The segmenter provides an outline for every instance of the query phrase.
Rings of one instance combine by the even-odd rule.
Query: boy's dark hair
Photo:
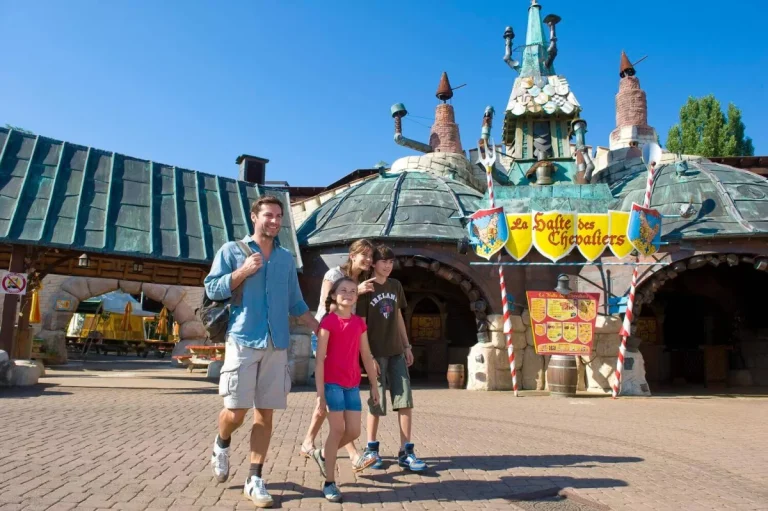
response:
[[[386,260],[395,260],[395,255],[392,249],[387,246],[382,244],[377,246],[374,250],[372,259],[374,264],[379,261]]]

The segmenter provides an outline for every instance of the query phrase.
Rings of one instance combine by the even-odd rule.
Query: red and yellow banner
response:
[[[536,353],[540,355],[555,354],[588,355],[592,353],[595,330],[595,326],[599,297],[599,293],[587,293],[573,292],[565,296],[559,293],[550,291],[527,291],[528,306]]]
[[[504,246],[511,257],[518,261],[522,260],[529,254],[532,247],[552,261],[556,262],[569,254],[575,247],[589,263],[596,260],[605,252],[607,246],[616,258],[624,258],[630,255],[635,248],[628,235],[630,212],[608,211],[608,213],[580,213],[555,211],[541,212],[535,211],[531,213],[505,214],[508,234]],[[482,246],[482,239],[477,232],[477,227],[473,227],[471,239],[480,238],[474,245]],[[495,238],[497,244],[505,239],[502,235]],[[491,257],[486,254],[479,254],[486,258]],[[504,234],[503,229],[499,229],[499,234]],[[487,253],[495,254],[496,250]]]
[[[541,212],[533,211],[533,244],[542,255],[555,262],[569,254],[575,245],[576,239],[576,213],[555,211]]]

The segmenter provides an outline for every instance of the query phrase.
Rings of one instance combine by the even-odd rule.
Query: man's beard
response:
[[[278,236],[279,234],[280,229],[279,228],[277,229],[275,234],[270,233],[270,228],[265,225],[261,227],[261,233],[260,231],[261,236],[268,238],[274,238]]]

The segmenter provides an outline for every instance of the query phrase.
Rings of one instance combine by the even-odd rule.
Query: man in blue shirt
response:
[[[289,315],[300,316],[303,323],[316,332],[319,324],[310,313],[300,291],[293,255],[276,242],[283,216],[283,205],[276,197],[266,196],[254,203],[251,209],[251,219],[254,225],[254,235],[242,239],[253,253],[247,256],[236,242],[225,243],[216,254],[210,272],[204,282],[206,293],[211,300],[220,301],[231,297],[233,291],[242,285],[242,300],[239,306],[231,305],[225,357],[219,384],[219,393],[224,399],[224,409],[220,412],[218,426],[219,432],[214,443],[211,467],[218,482],[225,482],[229,475],[229,448],[232,433],[242,424],[248,409],[254,408],[254,422],[250,437],[250,470],[243,491],[258,508],[272,507],[273,501],[262,478],[262,468],[271,437],[273,409],[286,409],[291,380],[288,370],[287,349],[289,345]]]

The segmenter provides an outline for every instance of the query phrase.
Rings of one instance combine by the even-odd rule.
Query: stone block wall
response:
[[[478,333],[478,342],[470,351],[467,361],[468,372],[467,390],[512,390],[512,381],[501,315],[489,315],[487,332]],[[614,374],[620,341],[619,332],[622,320],[616,316],[598,316],[596,323],[596,332],[593,355],[578,358],[579,385],[577,389],[601,393],[609,393],[615,378]],[[512,339],[515,355],[515,363],[519,390],[547,390],[546,373],[550,356],[536,355],[528,311],[524,310],[522,315],[512,315]],[[642,359],[641,354],[635,353],[633,357]],[[644,369],[641,377],[644,382]]]

